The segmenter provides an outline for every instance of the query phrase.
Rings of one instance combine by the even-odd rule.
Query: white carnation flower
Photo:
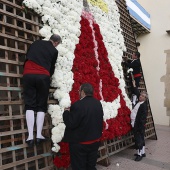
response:
[[[127,70],[127,73],[133,72],[133,69],[131,68]]]
[[[52,151],[57,153],[60,149],[60,146],[58,144],[54,144],[54,147],[52,147]]]

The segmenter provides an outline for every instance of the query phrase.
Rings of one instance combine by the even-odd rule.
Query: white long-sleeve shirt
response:
[[[131,124],[133,128],[134,126],[134,125],[137,113],[139,108],[142,103],[144,103],[144,101],[140,102],[138,102],[135,106],[131,112],[131,116],[130,114],[131,120]]]

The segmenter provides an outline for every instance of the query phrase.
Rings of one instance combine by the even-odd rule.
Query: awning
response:
[[[127,7],[129,11],[131,17],[132,25],[134,32],[138,35],[143,33],[147,33],[150,32],[151,27],[150,20],[150,14],[136,1],[138,0],[126,0]]]

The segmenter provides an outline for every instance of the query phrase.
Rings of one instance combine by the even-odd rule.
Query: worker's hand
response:
[[[64,108],[64,111],[67,111],[65,110],[70,111],[70,108]]]

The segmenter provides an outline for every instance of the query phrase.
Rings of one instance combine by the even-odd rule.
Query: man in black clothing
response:
[[[93,88],[91,84],[87,83],[81,85],[79,93],[80,93],[80,100],[71,105],[70,111],[69,109],[65,109],[65,110],[63,114],[63,119],[66,126],[66,128],[64,136],[63,141],[68,142],[69,142],[71,161],[71,165],[73,170],[96,170],[95,166],[96,166],[97,157],[98,149],[100,144],[99,140],[102,134],[103,122],[103,111],[101,103],[97,99],[93,98]]]
[[[49,41],[42,40],[38,40],[32,43],[26,54],[26,60],[24,65],[23,80],[23,90],[26,114],[26,118],[28,130],[29,135],[26,141],[26,142],[29,146],[33,146],[34,142],[33,134],[34,120],[34,112],[37,112],[37,120],[36,118],[37,130],[36,143],[38,144],[46,139],[45,138],[42,134],[41,134],[43,126],[45,113],[47,110],[47,101],[49,92],[50,84],[50,76],[52,76],[54,72],[56,60],[57,60],[58,52],[56,48],[61,42],[61,39],[59,35],[55,34],[51,36]]]
[[[140,74],[141,70],[141,65],[140,58],[140,54],[138,51],[134,53],[133,52],[132,59],[125,59],[125,63],[124,61],[125,66],[126,66],[133,69],[133,75],[136,85],[137,89],[139,86],[139,85],[141,77],[141,72]],[[132,88],[132,102],[134,106],[136,103],[137,97],[134,93]]]
[[[135,81],[133,81],[133,85],[134,91],[138,98],[138,102],[133,109],[131,113],[131,123],[133,130],[135,142],[135,146],[138,151],[138,153],[134,155],[136,156],[135,161],[140,161],[143,157],[147,156],[145,154],[145,143],[144,139],[145,131],[145,126],[147,118],[147,110],[148,112],[147,105],[147,101],[146,103],[147,97],[148,97],[146,92],[141,92],[141,94],[136,86]]]

